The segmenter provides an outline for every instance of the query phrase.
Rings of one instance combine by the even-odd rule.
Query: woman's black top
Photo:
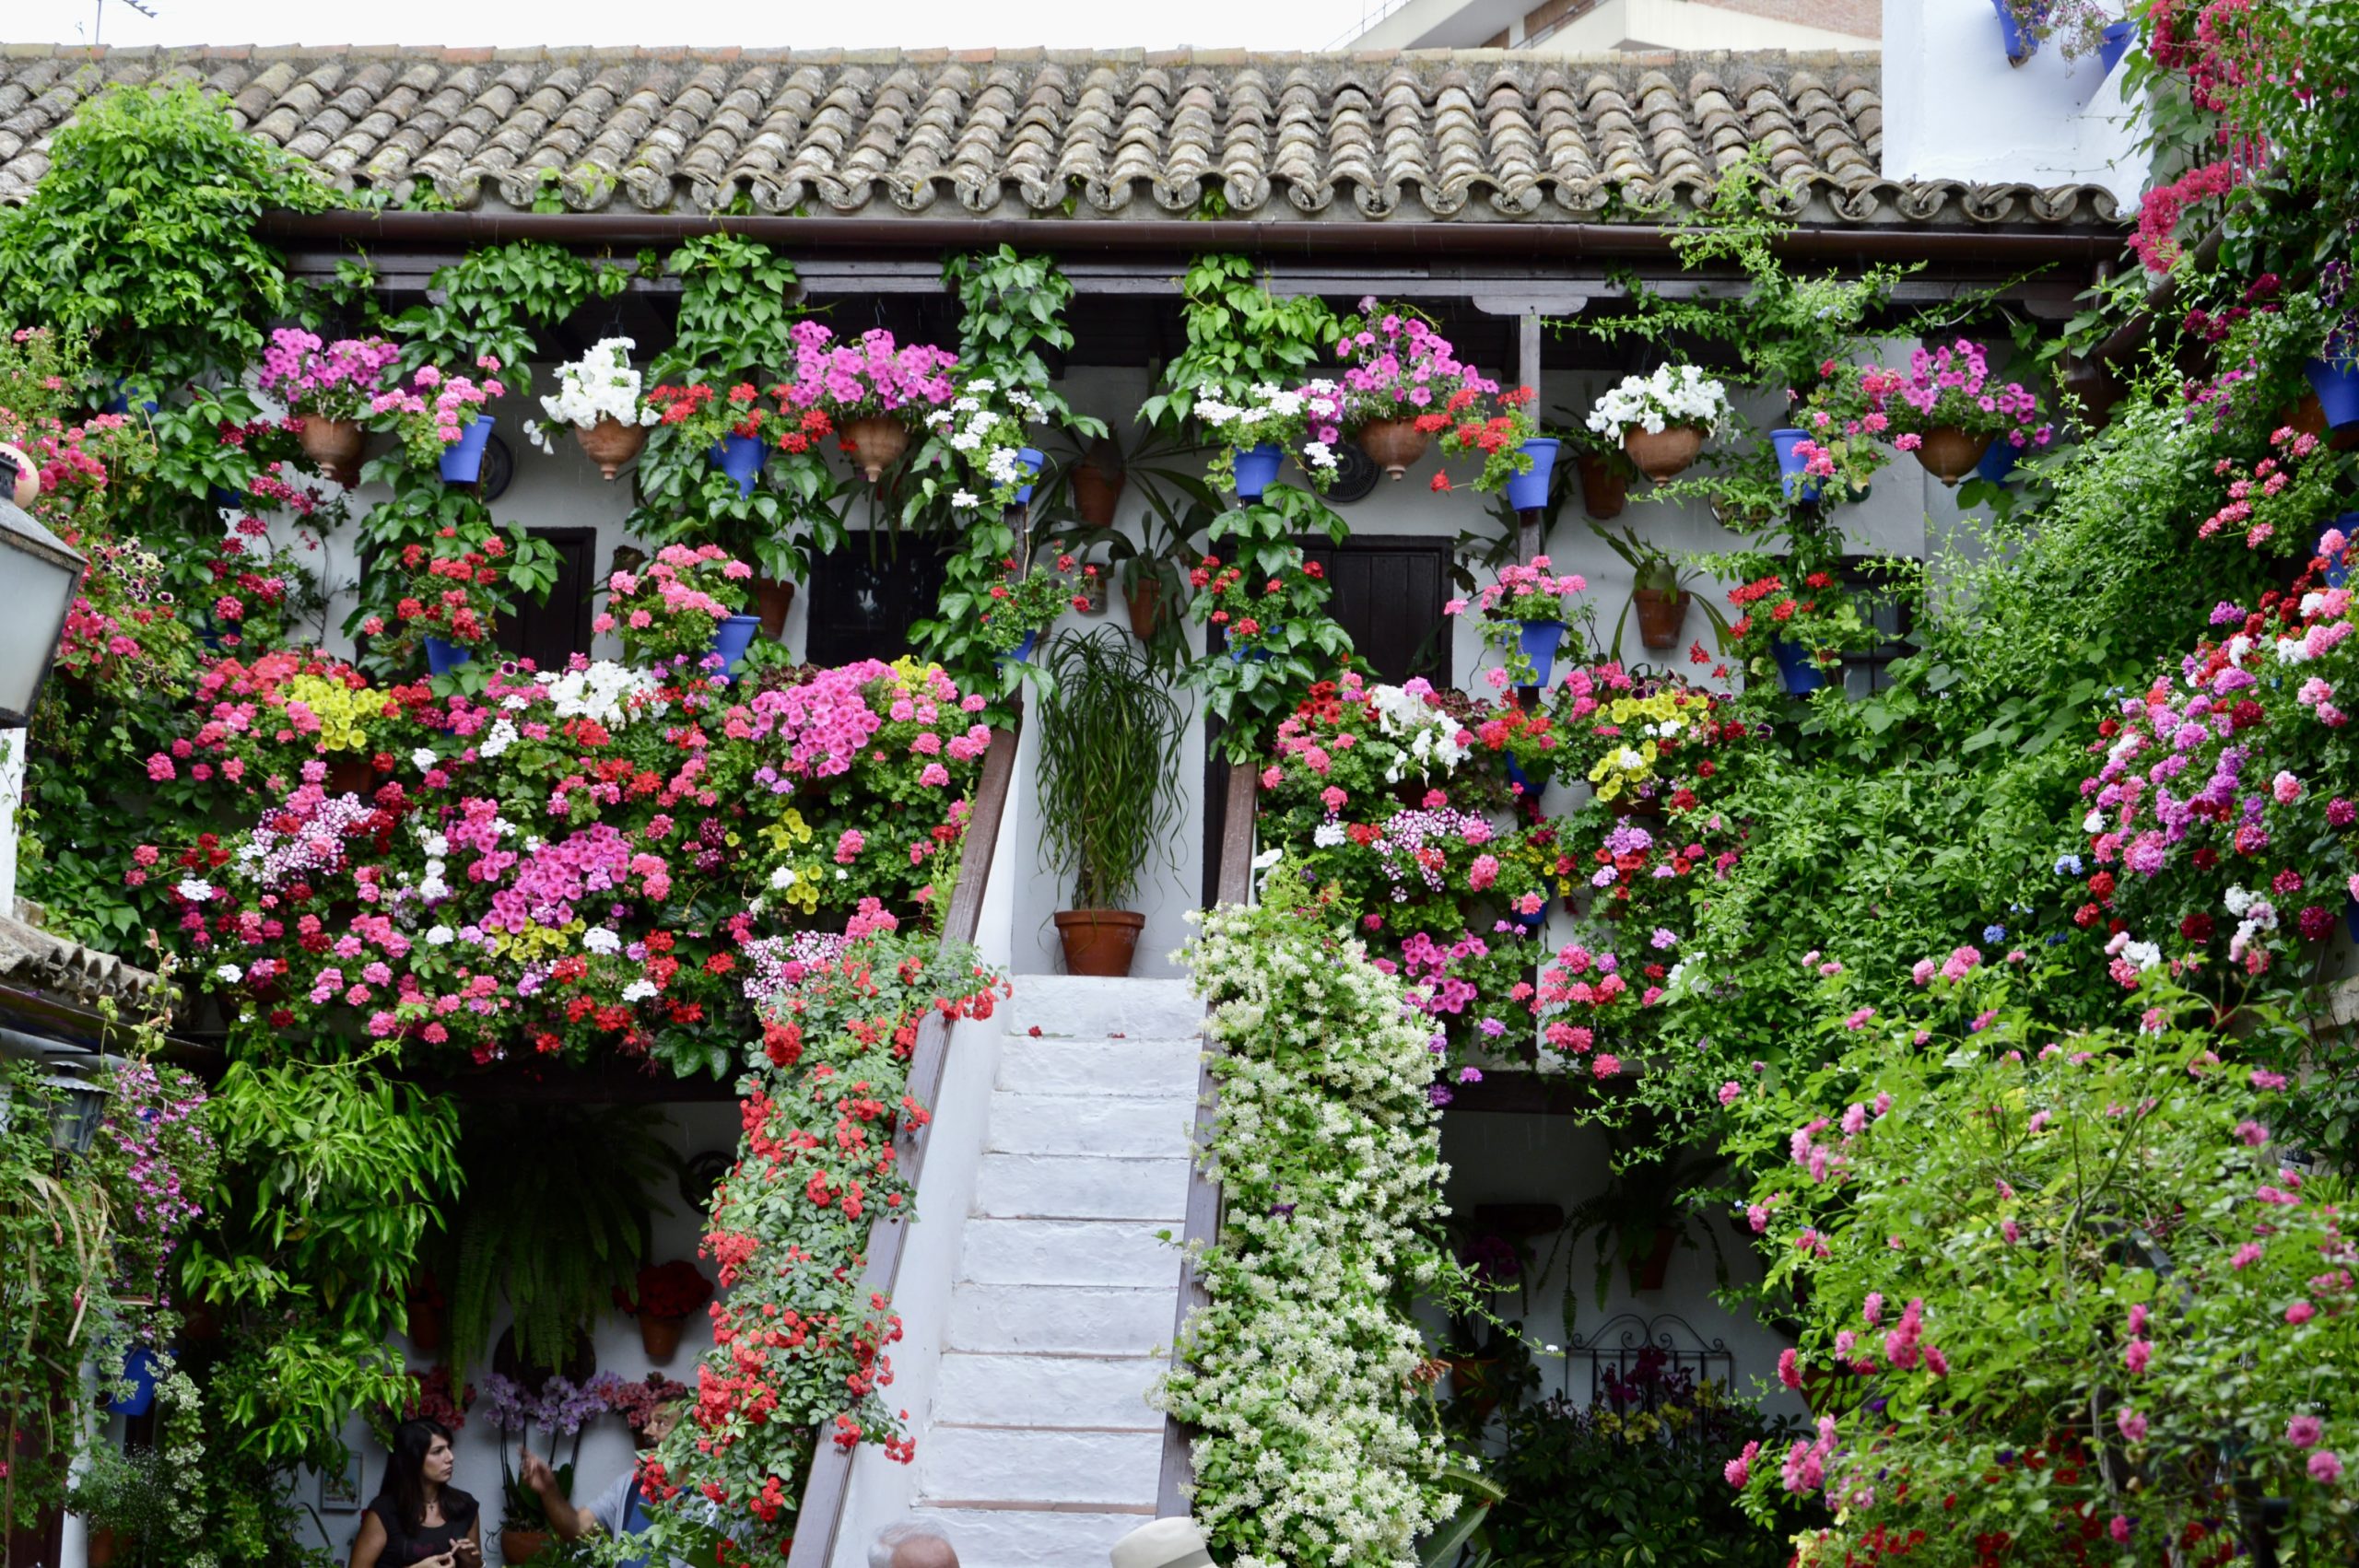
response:
[[[472,1495],[446,1486],[440,1496],[443,1523],[412,1530],[405,1525],[393,1498],[381,1494],[369,1505],[369,1512],[376,1516],[387,1535],[387,1543],[378,1561],[381,1568],[404,1568],[448,1551],[454,1543],[466,1538],[477,1516],[478,1506]]]

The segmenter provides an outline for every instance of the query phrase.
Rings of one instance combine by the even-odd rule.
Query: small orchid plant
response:
[[[628,337],[611,337],[601,340],[579,357],[558,367],[558,392],[540,399],[547,421],[526,420],[523,428],[528,438],[543,451],[555,451],[554,430],[566,427],[591,428],[605,418],[626,426],[650,427],[663,417],[661,410],[649,404],[642,396],[643,378],[629,358],[636,341]]]

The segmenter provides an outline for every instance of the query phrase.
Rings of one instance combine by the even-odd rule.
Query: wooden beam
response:
[[[971,942],[976,935],[999,832],[1012,781],[1021,720],[1020,712],[1008,727],[994,729],[965,836],[961,871],[945,914],[943,935],[945,942]],[[816,1435],[815,1451],[796,1516],[796,1529],[785,1568],[825,1568],[832,1558],[848,1494],[853,1455],[832,1442],[824,1431]],[[932,1105],[941,1093],[950,1028],[937,1011],[921,1021],[912,1055],[909,1094],[921,1105]],[[906,1220],[879,1220],[872,1225],[860,1293],[893,1292],[907,1235]],[[920,1130],[904,1129],[899,1135],[900,1162],[914,1189],[922,1169],[927,1142]]]

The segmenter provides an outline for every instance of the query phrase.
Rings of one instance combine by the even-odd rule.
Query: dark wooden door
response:
[[[805,662],[831,667],[868,658],[890,661],[910,651],[910,626],[933,615],[945,578],[944,550],[935,543],[886,534],[812,558]]]
[[[592,590],[596,578],[596,532],[587,527],[528,529],[531,536],[546,542],[557,552],[558,574],[545,602],[535,603],[528,595],[519,599],[517,614],[499,617],[496,635],[500,647],[511,656],[531,661],[539,671],[563,671],[573,653],[590,654],[592,648]]]

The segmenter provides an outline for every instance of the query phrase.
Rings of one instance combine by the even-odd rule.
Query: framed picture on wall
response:
[[[319,1507],[323,1512],[355,1513],[361,1508],[362,1468],[361,1456],[357,1452],[347,1450],[342,1469],[334,1471],[323,1470],[319,1474]]]

